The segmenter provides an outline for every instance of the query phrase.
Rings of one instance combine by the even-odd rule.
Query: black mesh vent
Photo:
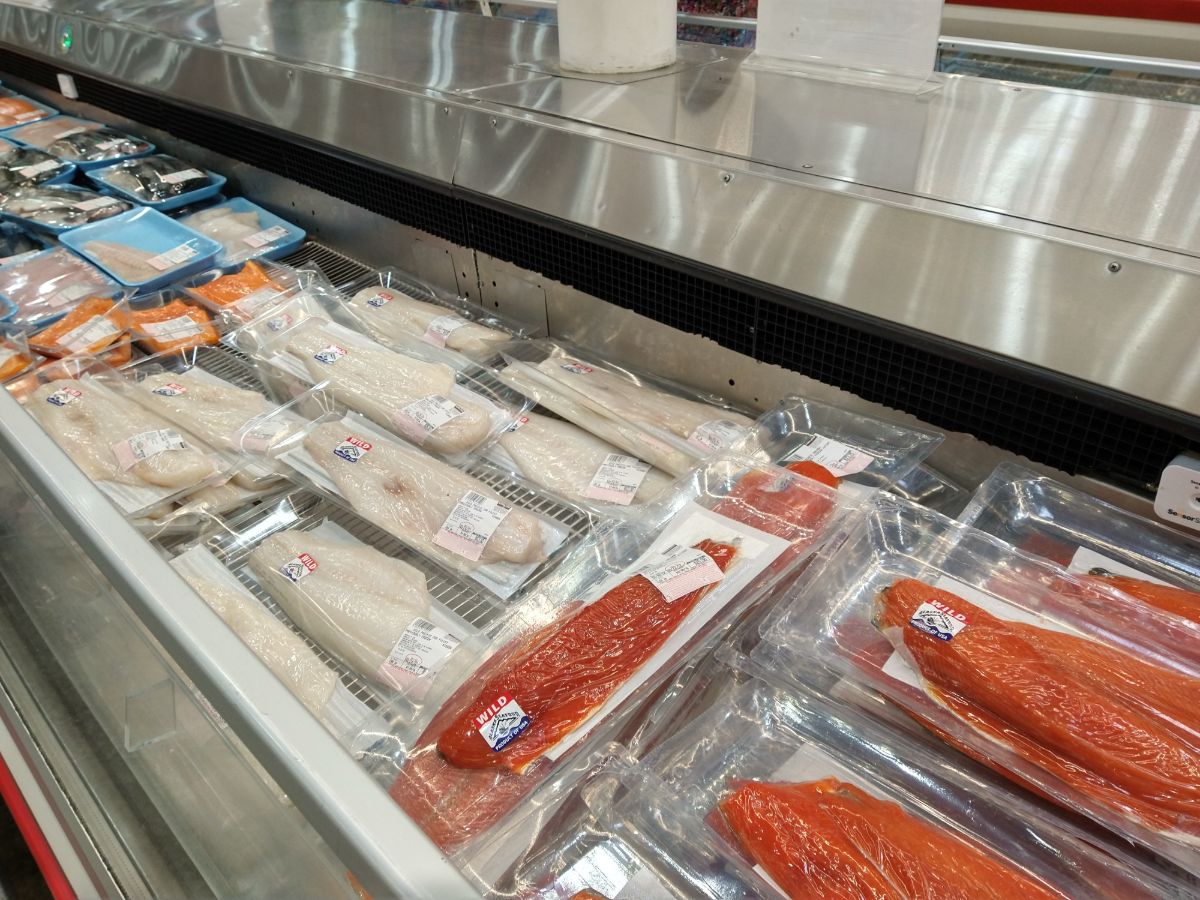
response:
[[[372,164],[253,127],[82,76],[75,77],[83,100],[167,131],[180,138],[277,174],[410,226],[513,263],[679,329],[704,335],[735,351],[806,374],[874,401],[910,412],[940,428],[971,433],[992,444],[1073,473],[1093,474],[1137,488],[1155,484],[1164,465],[1184,449],[1200,450],[1195,421],[1180,426],[1154,408],[1132,401],[1122,404],[1097,391],[1044,373],[970,356],[969,351],[913,339],[880,321],[849,322],[803,297],[788,296],[702,267],[474,197],[381,170]],[[0,49],[0,68],[54,91],[57,67]]]

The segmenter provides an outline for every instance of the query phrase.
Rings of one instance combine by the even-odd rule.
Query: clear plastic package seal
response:
[[[535,329],[485,309],[462,298],[441,290],[410,274],[394,267],[385,267],[337,288],[345,299],[344,310],[355,319],[362,331],[386,346],[407,351],[414,340],[448,352],[460,366],[465,361],[485,365],[493,359],[502,346],[514,340],[535,336]]]
[[[291,223],[244,198],[237,197],[179,217],[181,224],[218,241],[224,248],[215,261],[216,266],[224,271],[231,272],[247,260],[259,258],[273,259],[291,253],[303,243],[306,232]]]
[[[72,185],[53,185],[44,184],[5,191],[0,197],[0,213],[25,225],[58,235],[69,229],[114,216],[133,208],[129,202],[85,188]]]
[[[151,153],[155,149],[153,144],[107,127],[100,123],[64,115],[60,115],[6,131],[5,137],[24,145],[38,148],[76,165],[83,170],[109,165],[121,160]]]
[[[941,433],[898,424],[791,395],[781,400],[758,419],[754,433],[738,447],[741,453],[754,453],[759,446],[775,464],[804,460],[817,462],[849,484],[861,485],[867,488],[886,488],[901,480],[934,451],[944,438]]]
[[[87,176],[93,183],[110,190],[127,199],[159,211],[173,210],[214,196],[220,192],[227,180],[223,175],[204,170],[185,161],[163,154],[156,154],[131,159],[88,171]]]
[[[870,500],[866,516],[840,549],[811,570],[786,607],[766,625],[757,655],[782,672],[804,673],[820,666],[890,701],[943,740],[1040,795],[1087,816],[1194,873],[1200,872],[1200,823],[1193,795],[1200,795],[1200,678],[1194,639],[1180,636],[1167,616],[1101,583],[1090,583],[1049,562],[1028,555],[987,534],[881,492]]]
[[[56,184],[68,182],[73,178],[76,169],[74,165],[47,152],[35,148],[22,146],[0,138],[0,190],[7,191],[43,184]]]
[[[255,347],[254,356],[267,368],[272,368],[301,388],[320,383],[343,408],[356,411],[399,438],[446,459],[460,461],[483,449],[519,420],[532,402],[504,388],[501,394],[483,382],[448,365],[430,362],[383,347],[372,339],[313,312],[311,298],[304,296],[275,307],[239,331],[236,339],[240,347]]]
[[[889,491],[905,499],[952,517],[957,516],[969,501],[971,495],[970,491],[934,467],[923,463],[915,468],[889,488]]]
[[[36,328],[49,323],[65,314],[73,306],[88,297],[113,297],[122,292],[122,288],[102,271],[64,248],[58,247],[0,268],[0,296],[17,308],[4,321],[8,324],[22,328]]]
[[[755,678],[740,684],[731,682],[720,698],[641,761],[688,810],[679,829],[687,836],[706,830],[788,896],[876,896],[930,897],[935,896],[1143,898],[1171,896],[1183,888],[1111,845],[1102,852],[1069,832],[1058,819],[1014,791],[995,794],[956,768],[952,752],[937,752],[851,708],[802,691],[787,690]],[[686,838],[663,851],[686,857],[690,841]]]
[[[605,737],[605,731],[656,690],[685,659],[713,645],[742,612],[796,572],[816,548],[839,533],[844,518],[855,506],[835,489],[797,474],[739,457],[719,457],[695,471],[635,520],[610,525],[579,546],[557,569],[524,594],[492,651],[452,693],[418,738],[391,785],[392,796],[444,850],[453,851],[485,832],[575,751]]]
[[[601,360],[596,354],[553,340],[535,340],[507,346],[502,353],[504,366],[498,373],[501,380],[553,412],[636,457],[672,475],[679,476],[701,458],[732,448],[745,438],[753,425],[752,419],[714,396],[702,395],[681,386]]]
[[[228,463],[187,431],[137,405],[128,397],[122,377],[96,360],[73,356],[37,370],[38,385],[22,399],[25,409],[126,516],[137,517],[169,500],[225,478]]]

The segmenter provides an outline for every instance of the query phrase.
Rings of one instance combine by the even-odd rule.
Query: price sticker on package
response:
[[[458,502],[433,538],[433,543],[472,561],[478,561],[482,555],[485,545],[511,510],[511,508],[476,491],[468,491]]]
[[[642,569],[640,573],[652,583],[663,595],[666,602],[673,602],[681,597],[721,581],[725,575],[713,558],[701,550],[694,548],[672,547],[664,554],[666,558]]]
[[[23,177],[30,177],[56,169],[62,164],[57,159],[50,159],[34,164],[22,167],[17,170]]]
[[[145,333],[151,337],[163,340],[177,340],[193,336],[202,333],[203,327],[188,315],[182,315],[160,322],[148,322],[140,326]]]
[[[111,150],[121,146],[126,143],[126,138],[115,138],[96,144],[96,149],[103,152]]]
[[[167,173],[158,173],[159,180],[168,184],[176,184],[191,180],[205,177],[205,173],[199,169],[189,168],[190,169]]]
[[[832,439],[814,434],[802,445],[786,456],[786,461],[811,461],[820,465],[839,478],[859,473],[867,469],[876,461],[876,457],[866,452]]]
[[[74,388],[63,388],[52,393],[45,399],[52,405],[62,407],[74,402],[83,397],[82,392]]]
[[[168,451],[185,449],[187,445],[179,433],[168,429],[163,429],[139,433],[123,441],[113,444],[111,448],[122,471],[126,471],[140,462]]]
[[[145,259],[147,264],[158,271],[163,272],[183,264],[198,255],[198,251],[193,247],[187,244],[183,244],[176,247]]]
[[[427,619],[417,617],[405,630],[381,666],[378,674],[401,689],[415,678],[424,678],[435,673],[444,661],[460,643],[460,639]]]
[[[570,360],[565,363],[560,364],[560,368],[572,374],[581,375],[588,375],[593,373],[595,369],[577,360]]]
[[[727,420],[715,420],[703,424],[697,427],[688,438],[689,443],[707,453],[717,453],[730,447],[745,434],[745,429],[734,422]]]
[[[257,453],[265,453],[270,449],[283,437],[289,434],[291,429],[287,422],[275,421],[277,422],[264,422],[256,425],[243,435],[240,443],[243,449]]]
[[[261,230],[242,239],[244,243],[255,249],[266,247],[287,236],[289,232],[287,228],[281,225],[277,225],[266,229]]]
[[[280,296],[281,291],[273,286],[268,286],[257,290],[239,299],[234,304],[238,310],[246,314],[251,314],[256,311],[275,298]]]
[[[118,204],[120,201],[116,198],[108,196],[99,196],[73,204],[73,208],[86,212],[108,207]]]
[[[319,567],[318,563],[309,553],[300,553],[298,556],[284,563],[279,569],[280,573],[292,582],[296,583],[316,571]]]
[[[93,291],[93,285],[85,283],[83,284],[76,284],[65,287],[58,291],[47,299],[47,304],[53,307],[59,307],[78,300],[86,296]]]
[[[651,466],[633,457],[611,452],[597,470],[588,486],[582,492],[585,497],[622,505],[630,505]]]
[[[393,418],[394,423],[409,439],[422,446],[429,436],[442,426],[465,413],[464,409],[453,401],[439,395],[432,395],[416,401],[402,408]]]
[[[98,316],[90,319],[63,335],[58,342],[70,351],[81,351],[87,349],[100,342],[119,333],[120,329],[110,320],[102,316]]]
[[[447,340],[455,331],[470,324],[466,319],[453,315],[447,315],[435,318],[428,325],[423,337],[426,342],[439,347],[445,347]]]

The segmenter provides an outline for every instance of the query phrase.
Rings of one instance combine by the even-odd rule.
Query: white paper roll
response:
[[[599,74],[645,71],[671,65],[676,60],[676,0],[558,0],[560,63],[564,69]]]

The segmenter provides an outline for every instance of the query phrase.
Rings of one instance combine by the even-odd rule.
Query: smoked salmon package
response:
[[[889,488],[909,473],[938,447],[943,438],[942,433],[890,422],[798,396],[788,396],[760,416],[753,431],[738,447],[739,452],[751,455],[760,450],[774,463],[809,460],[820,464],[839,477],[847,487],[860,486],[864,489]]]
[[[1200,660],[1200,541],[1012,463],[1000,465],[979,489],[959,518],[967,524],[996,536],[1029,553],[1049,559],[1083,578],[1116,588],[1148,606],[1173,617],[1172,631],[1182,643],[1198,647],[1193,658]]]
[[[225,274],[217,268],[182,281],[179,286],[189,297],[232,323],[243,324],[257,317],[271,307],[278,305],[310,285],[312,272],[271,263],[249,260],[235,272]]]
[[[387,347],[410,352],[415,341],[443,352],[450,363],[460,368],[489,363],[502,346],[515,340],[537,336],[536,329],[437,288],[411,274],[393,267],[383,267],[337,288],[344,300],[342,310],[354,319],[359,329]]]
[[[447,364],[388,349],[371,338],[329,318],[313,302],[316,295],[312,290],[272,309],[239,330],[235,339],[242,349],[252,354],[273,377],[288,384],[290,390],[304,390],[321,384],[342,410],[356,411],[396,437],[432,454],[459,463],[463,462],[495,440],[530,408],[531,400],[501,385],[485,382]]]
[[[452,852],[485,832],[564,761],[617,727],[686,660],[712,647],[743,611],[796,573],[821,543],[836,538],[854,505],[838,494],[835,478],[811,463],[796,463],[792,472],[738,457],[719,457],[697,470],[637,519],[608,525],[582,544],[554,571],[521,596],[518,611],[483,660],[438,711],[412,748],[391,785],[392,796],[442,848]]]
[[[694,815],[681,796],[633,760],[620,744],[613,744],[571,765],[539,787],[496,830],[497,834],[477,852],[456,859],[465,875],[487,900],[696,900],[747,900],[769,896],[772,888],[718,838],[694,821]]]
[[[192,348],[219,345],[221,338],[220,326],[208,311],[179,297],[177,291],[169,290],[133,300],[130,305],[129,328],[134,340],[148,353],[155,354]]]
[[[10,382],[32,371],[36,363],[36,354],[30,351],[27,341],[23,335],[17,333],[9,335],[0,335],[0,383]]]
[[[122,293],[122,288],[98,269],[61,246],[23,259],[10,265],[0,266],[0,298],[16,308],[3,319],[4,325],[24,329],[36,329],[52,322],[66,314],[73,306],[90,297],[114,297]]]
[[[5,129],[56,116],[56,110],[7,88],[0,87],[0,129]]]
[[[88,355],[101,355],[120,345],[129,343],[129,313],[127,301],[122,298],[89,297],[81,301],[60,318],[51,324],[28,333],[29,346],[44,356],[56,358],[79,354]]]
[[[994,793],[958,772],[948,751],[940,753],[847,707],[804,691],[788,690],[756,678],[731,686],[717,703],[692,720],[641,762],[690,810],[676,826],[684,837],[671,849],[685,857],[691,842],[685,836],[708,832],[773,886],[763,896],[906,898],[1102,898],[1126,900],[1180,895],[1183,888],[1114,846],[1102,852],[1070,833],[1056,816],[1014,794]]]
[[[870,693],[881,695],[941,739],[1040,795],[1088,817],[1195,873],[1200,873],[1200,675],[1171,639],[1170,617],[1102,582],[1089,581],[1054,564],[1026,554],[992,536],[880,492],[870,501],[868,512],[838,553],[825,559],[797,589],[790,604],[767,623],[757,655],[779,671],[797,673],[827,668]]]
[[[754,417],[719,398],[603,359],[597,354],[558,340],[543,339],[516,343],[502,349],[499,376],[508,385],[533,398],[546,409],[645,462],[673,476],[680,476],[700,460],[735,447],[753,431]]]

